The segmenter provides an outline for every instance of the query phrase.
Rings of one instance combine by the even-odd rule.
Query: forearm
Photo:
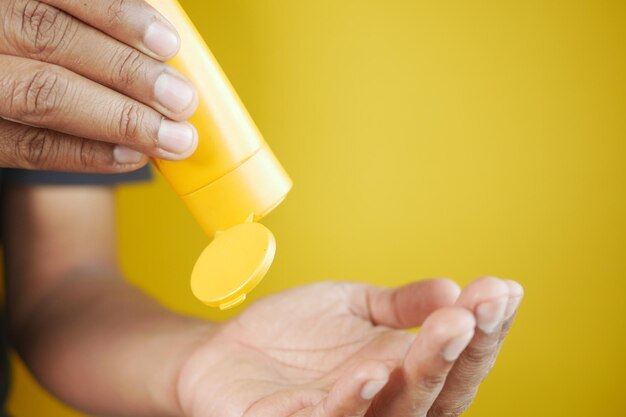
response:
[[[68,278],[57,288],[42,299],[23,323],[14,330],[18,350],[34,374],[46,388],[71,405],[86,411],[103,415],[164,416],[178,415],[177,377],[183,362],[199,341],[214,331],[214,325],[170,312],[124,281],[115,272],[100,269],[80,272]]]

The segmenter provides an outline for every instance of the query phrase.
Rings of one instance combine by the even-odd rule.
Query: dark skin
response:
[[[419,281],[399,288],[383,288],[355,283],[327,282],[293,289],[257,301],[237,317],[218,325],[168,312],[121,278],[115,255],[113,190],[89,187],[13,187],[6,193],[4,226],[7,233],[8,304],[11,327],[20,352],[36,377],[53,393],[75,407],[100,415],[224,417],[257,416],[459,416],[471,403],[482,381],[491,368],[523,295],[519,283],[493,278],[480,278],[461,290],[450,280]],[[422,325],[418,335],[404,330]]]
[[[194,153],[199,137],[194,127],[186,121],[195,111],[199,100],[194,86],[179,72],[164,62],[177,54],[181,42],[174,28],[161,14],[141,0],[3,0],[0,4],[0,94],[3,98],[0,102],[0,167],[108,173],[133,171],[146,164],[149,157],[181,161]]]

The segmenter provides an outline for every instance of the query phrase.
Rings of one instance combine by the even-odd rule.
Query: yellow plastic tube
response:
[[[209,49],[177,0],[147,0],[150,4],[162,13],[176,28],[181,38],[181,51],[170,63],[194,83],[199,93],[199,108],[190,120],[199,132],[199,143],[196,152],[188,160],[177,162],[154,160],[155,165],[182,199],[207,235],[217,237],[199,258],[192,275],[192,290],[199,299],[209,305],[227,309],[243,301],[246,295],[262,278],[272,261],[275,248],[272,233],[261,225],[237,227],[235,232],[228,232],[237,226],[259,220],[279,204],[293,186],[291,180],[268,146]]]

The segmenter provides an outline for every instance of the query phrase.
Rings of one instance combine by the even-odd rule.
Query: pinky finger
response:
[[[383,388],[387,383],[389,378],[390,370],[385,363],[377,361],[371,361],[360,364],[358,368],[343,375],[333,386],[327,396],[315,406],[310,417],[339,417],[350,416],[361,417],[365,415],[374,398]]]
[[[0,118],[0,167],[90,173],[119,173],[133,171],[145,165],[148,160],[147,156],[125,147],[108,143],[90,140],[69,135],[50,130],[25,125]]]

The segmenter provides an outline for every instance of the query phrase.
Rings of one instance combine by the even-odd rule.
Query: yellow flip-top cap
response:
[[[234,307],[245,301],[247,293],[253,290],[266,274],[269,269],[274,257],[276,248],[275,239],[271,231],[261,224],[251,222],[237,225],[223,232],[218,233],[215,238],[204,250],[197,261],[192,272],[191,285],[193,294],[206,305],[213,307],[218,307],[222,310]]]
[[[293,183],[268,146],[264,145],[259,150],[229,172],[218,178],[213,180],[205,186],[189,194],[181,196],[187,206],[196,220],[207,234],[212,237],[218,231],[227,230],[235,225],[244,223],[252,213],[254,220],[258,220],[279,204],[285,198]],[[192,177],[198,173],[194,171],[192,161],[180,161],[175,164],[181,164],[177,173],[181,178]],[[206,161],[197,161],[197,165],[207,163]]]

